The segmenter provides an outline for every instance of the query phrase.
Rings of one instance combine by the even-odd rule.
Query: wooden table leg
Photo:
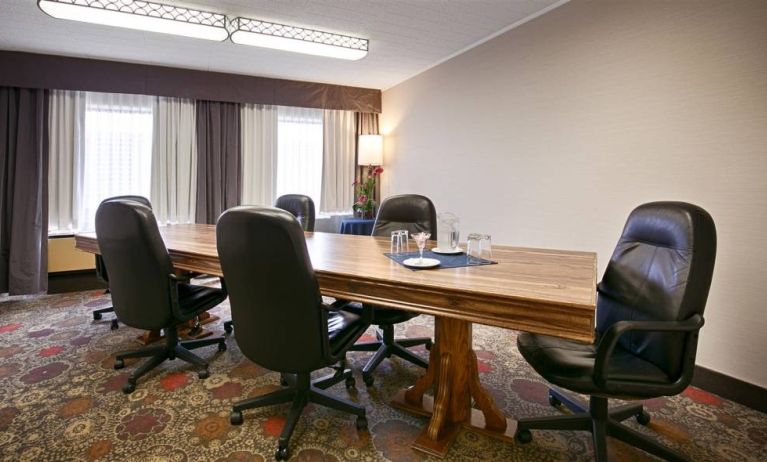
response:
[[[472,348],[472,324],[465,321],[441,317],[435,317],[435,343],[430,354],[429,366],[424,376],[419,379],[416,384],[398,393],[393,400],[393,406],[418,414],[431,416],[429,423],[414,442],[413,448],[438,457],[444,457],[461,427],[470,427],[492,437],[512,441],[516,425],[515,421],[505,418],[495,405],[493,398],[482,386],[479,380],[476,355]],[[434,398],[425,395],[426,390],[434,387]],[[478,409],[472,408],[472,397]]]

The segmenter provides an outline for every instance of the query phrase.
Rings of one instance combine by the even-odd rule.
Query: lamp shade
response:
[[[360,135],[358,142],[358,165],[382,165],[383,161],[383,135]]]

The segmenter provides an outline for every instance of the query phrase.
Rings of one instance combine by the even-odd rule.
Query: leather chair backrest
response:
[[[124,195],[122,196],[116,196],[105,199],[101,203],[112,200],[128,200],[137,202],[141,203],[145,205],[151,209],[152,207],[151,202],[146,198],[142,196],[134,195]],[[96,255],[95,258],[96,276],[102,281],[106,283],[109,281],[108,274],[104,265],[102,257],[100,255]]]
[[[436,210],[431,200],[425,196],[412,194],[388,197],[381,203],[371,235],[389,237],[392,231],[403,229],[408,230],[410,234],[421,232],[427,232],[431,234],[431,239],[437,240],[437,223]]]
[[[236,339],[242,353],[257,364],[274,371],[294,373],[311,371],[325,365],[323,360],[327,352],[327,319],[321,306],[322,300],[307,248],[304,233],[297,219],[288,212],[277,208],[250,206],[241,206],[226,210],[218,220],[216,233],[219,257],[230,299],[232,319],[237,327]]]
[[[302,226],[304,231],[313,232],[315,225],[315,206],[313,200],[309,196],[297,194],[287,194],[279,197],[275,203],[275,207],[289,212],[298,219]]]
[[[662,321],[682,321],[697,313],[703,315],[714,268],[716,249],[716,231],[712,217],[702,208],[682,202],[655,202],[638,206],[630,215],[600,284],[597,311],[597,332],[602,333],[614,323],[621,320]],[[693,364],[684,360],[686,355],[695,355],[695,351],[685,352],[685,333],[650,333],[633,331],[625,333],[620,339],[621,346],[664,370],[672,380],[679,377],[685,364]]]
[[[101,203],[96,214],[96,233],[101,255],[110,278],[109,283],[115,313],[121,322],[132,327],[149,330],[162,328],[172,324],[173,318],[170,295],[169,274],[173,273],[173,266],[159,231],[157,223],[151,209],[142,203],[129,200],[109,200]]]

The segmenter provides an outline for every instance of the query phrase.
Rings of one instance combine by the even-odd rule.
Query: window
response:
[[[86,110],[84,128],[84,136],[82,202],[79,208],[79,231],[95,230],[95,214],[99,204],[103,199],[114,196],[130,194],[150,197],[153,118],[153,97],[133,95],[98,93],[88,93],[86,97]]]
[[[292,107],[278,107],[278,150],[277,183],[276,188],[278,197],[285,194],[304,194],[309,196],[313,199],[316,209],[320,209],[322,181],[323,151],[323,113],[321,109],[312,109]]]

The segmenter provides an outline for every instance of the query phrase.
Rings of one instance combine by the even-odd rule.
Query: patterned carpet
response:
[[[110,332],[108,314],[103,321],[93,322],[90,310],[109,305],[109,297],[95,291],[38,297],[0,297],[0,460],[15,461],[252,461],[272,460],[287,405],[246,412],[243,426],[231,426],[228,421],[231,402],[277,389],[278,375],[252,364],[240,354],[234,338],[228,339],[229,350],[220,354],[214,346],[197,351],[211,362],[211,377],[200,381],[192,369],[180,361],[168,362],[140,381],[134,394],[126,395],[119,391],[134,363],[120,371],[113,370],[112,353],[136,347],[138,331],[124,326]],[[353,417],[310,404],[298,425],[290,445],[294,461],[419,461],[427,458],[408,447],[427,420],[399,412],[387,404],[394,392],[418,378],[419,369],[395,359],[384,362],[377,372],[375,386],[365,389],[358,372],[369,354],[356,352],[350,355],[357,379],[357,391],[348,393],[341,383],[329,390],[365,404],[371,433],[357,433]],[[692,387],[680,396],[646,402],[653,420],[646,429],[634,423],[629,424],[668,443],[695,461],[718,460],[758,461],[767,459],[767,416]],[[513,332],[476,325],[475,342],[483,383],[490,389],[501,409],[511,416],[547,415],[557,412],[547,404],[547,386],[517,354]],[[466,430],[459,435],[446,460],[522,460],[585,461],[591,459],[591,443],[587,433],[563,432],[534,432],[534,442],[523,446],[501,443]],[[432,335],[432,320],[424,315],[397,329],[400,336]],[[613,460],[650,460],[646,454],[611,440],[608,447]],[[222,305],[211,312],[228,320],[228,306]],[[222,334],[220,323],[206,326]]]

